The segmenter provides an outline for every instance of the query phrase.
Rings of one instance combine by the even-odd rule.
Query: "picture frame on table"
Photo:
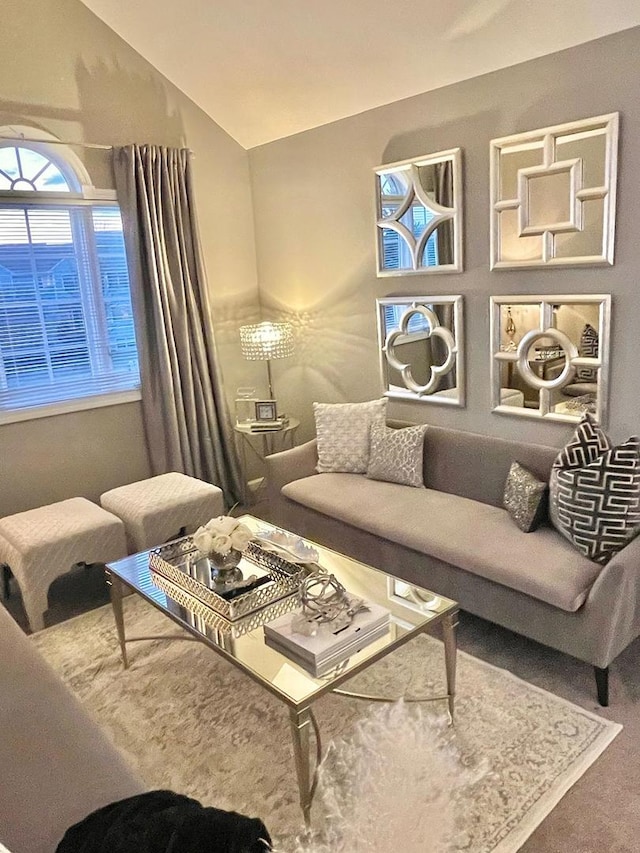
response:
[[[257,400],[255,403],[255,422],[271,422],[277,420],[277,404],[275,400]]]

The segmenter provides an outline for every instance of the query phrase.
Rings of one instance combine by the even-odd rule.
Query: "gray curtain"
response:
[[[206,278],[198,234],[188,150],[132,145],[114,150],[114,166],[117,191],[123,217],[140,360],[144,423],[153,473],[178,471],[218,485],[223,490],[228,506],[239,500],[242,493],[240,469],[228,407],[224,395],[211,322]]]
[[[453,171],[451,162],[435,164],[435,200],[442,206],[451,207],[453,203]],[[437,236],[438,258],[440,264],[453,264],[453,228],[452,221],[448,221],[437,228]],[[441,324],[453,331],[453,320],[454,314],[453,305],[439,305],[435,310]],[[441,364],[447,354],[443,344],[437,338],[432,340],[433,360]],[[455,368],[441,379],[437,390],[456,388],[457,380]],[[456,330],[456,335],[461,334],[460,330]]]
[[[435,199],[441,206],[452,207],[453,203],[453,164],[449,162],[435,164]],[[437,227],[437,243],[439,264],[452,264],[454,260],[453,243],[453,222],[449,220]]]
[[[454,332],[454,307],[452,304],[434,305],[434,310],[442,326]],[[437,338],[431,338],[432,348],[433,363],[442,364],[447,356],[447,350],[442,341]],[[457,384],[456,368],[454,366],[451,371],[440,378],[438,390],[443,390],[455,388]],[[456,337],[461,334],[461,330],[455,329],[455,333]]]

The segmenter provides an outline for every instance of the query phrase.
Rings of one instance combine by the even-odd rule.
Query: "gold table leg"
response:
[[[311,817],[311,807],[317,783],[317,773],[322,750],[318,725],[311,710],[307,708],[299,711],[290,708],[290,721],[299,791],[300,803],[306,827],[310,827]],[[316,741],[316,760],[313,775],[311,771],[310,742],[310,731],[312,727]]]
[[[457,611],[444,617],[442,624],[445,659],[446,677],[448,704],[451,723],[454,721],[454,708],[455,694],[457,646],[456,631],[459,620],[459,613]]]
[[[121,656],[124,668],[127,669],[129,665],[126,650],[126,642],[123,607],[124,585],[121,580],[107,570],[107,582],[109,586],[110,596],[121,652]]]

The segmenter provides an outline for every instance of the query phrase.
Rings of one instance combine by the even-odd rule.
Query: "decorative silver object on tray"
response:
[[[301,581],[298,597],[301,607],[301,612],[293,617],[292,626],[295,632],[308,636],[315,636],[320,627],[328,627],[333,634],[352,624],[355,614],[369,609],[364,600],[349,594],[341,582],[333,575],[320,570],[309,575]]]
[[[296,564],[309,564],[318,562],[319,556],[317,549],[311,546],[300,537],[277,528],[271,529],[258,530],[254,537],[254,541],[260,546],[262,550],[282,557],[287,563]]]
[[[256,583],[245,591],[234,589],[221,593],[207,584],[211,579],[198,578],[195,565],[202,556],[193,544],[191,537],[185,537],[150,551],[149,564],[154,582],[158,582],[160,578],[170,581],[173,585],[229,621],[235,621],[297,592],[301,582],[308,573],[307,565],[293,564],[280,556],[263,550],[257,542],[251,542],[243,554],[243,560],[252,564],[251,569],[256,576]]]

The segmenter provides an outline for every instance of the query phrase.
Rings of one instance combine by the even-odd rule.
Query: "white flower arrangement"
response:
[[[252,534],[248,527],[237,519],[229,516],[221,516],[212,519],[193,533],[193,543],[200,553],[206,556],[216,553],[225,556],[233,550],[241,552],[245,550],[252,538]]]

